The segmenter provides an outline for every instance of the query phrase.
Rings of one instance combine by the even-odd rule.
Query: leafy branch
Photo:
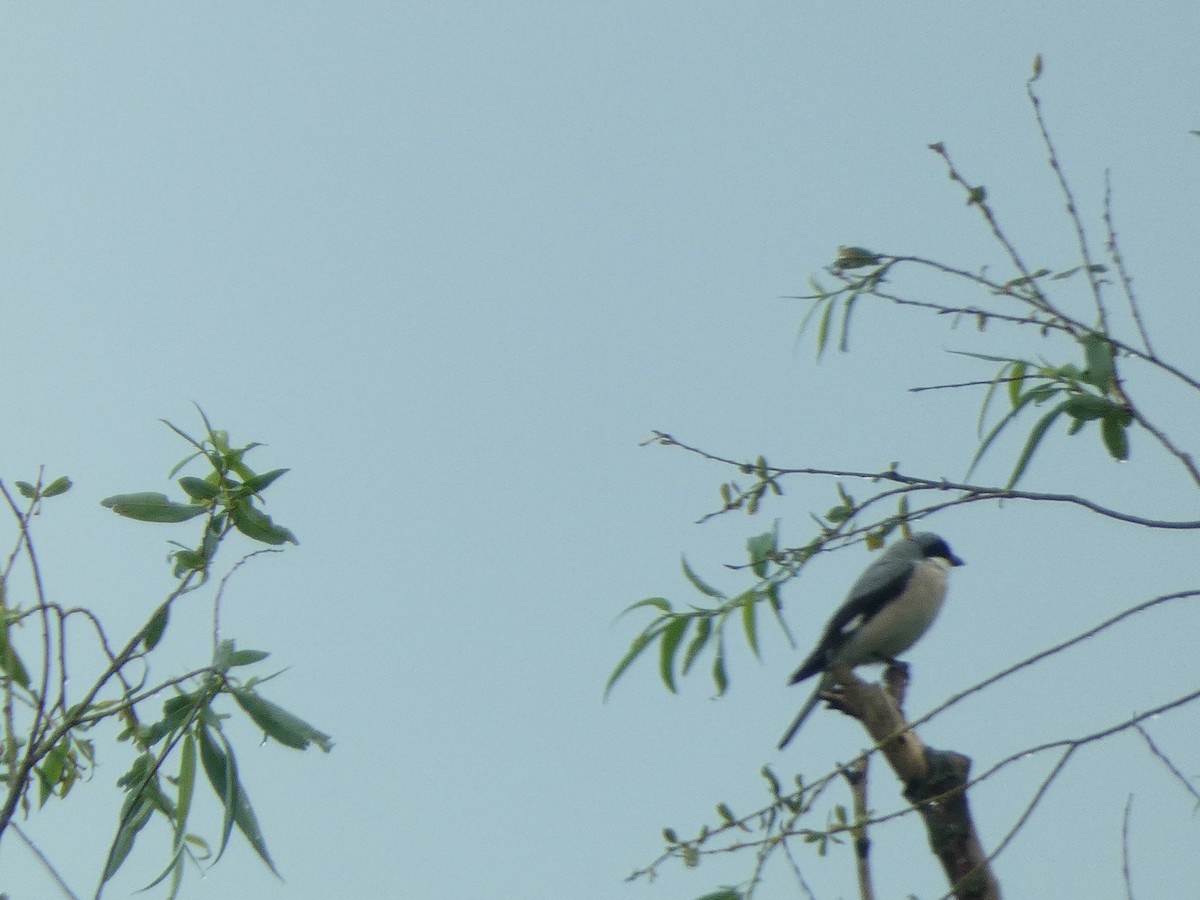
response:
[[[230,571],[230,575],[250,558],[297,540],[290,530],[274,522],[260,507],[264,492],[288,470],[276,469],[259,473],[247,466],[245,455],[258,444],[233,446],[226,431],[214,429],[201,411],[204,433],[199,440],[166,422],[194,451],[171,470],[170,478],[195,461],[207,466],[204,475],[178,477],[182,501],[151,491],[110,496],[101,504],[122,516],[145,522],[174,525],[202,518],[200,534],[192,544],[175,541],[169,558],[176,583],[119,649],[114,649],[99,618],[86,609],[64,607],[46,596],[31,526],[45,502],[71,489],[69,478],[15,482],[16,494],[28,501],[23,506],[1,481],[0,490],[17,524],[18,540],[0,572],[0,694],[3,698],[3,721],[0,736],[0,781],[5,791],[0,808],[0,839],[11,826],[18,811],[26,818],[52,799],[64,800],[95,765],[98,750],[89,732],[100,723],[117,718],[123,726],[116,739],[135,751],[131,767],[117,782],[126,794],[95,894],[98,898],[132,851],[138,835],[157,815],[173,836],[164,872],[147,887],[168,881],[168,898],[178,896],[186,862],[219,861],[235,826],[271,871],[276,871],[237,766],[234,748],[222,725],[231,714],[217,709],[222,702],[239,711],[268,738],[289,748],[331,750],[330,737],[262,695],[259,687],[271,677],[242,673],[270,656],[266,651],[238,649],[234,641],[219,639],[219,604],[229,576],[222,578],[213,603],[212,659],[206,667],[148,685],[148,660],[167,632],[174,603],[206,584],[220,546],[235,532],[267,548],[246,554]],[[107,661],[76,698],[70,696],[67,659],[71,622],[86,621]],[[207,841],[187,830],[200,768],[224,811],[221,839],[214,854]],[[6,590],[16,561],[24,555],[30,566],[34,602],[22,605]],[[41,624],[39,644],[30,647],[18,631],[30,619]],[[50,861],[35,847],[35,854],[58,884],[64,884]],[[147,661],[136,683],[125,676],[134,661]],[[147,719],[140,711],[151,702],[161,702],[160,713]],[[38,666],[25,663],[31,653],[38,655]]]

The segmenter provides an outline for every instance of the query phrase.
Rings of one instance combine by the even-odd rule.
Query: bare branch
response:
[[[1136,729],[1143,738],[1151,751],[1164,765],[1173,776],[1174,776],[1200,805],[1200,794],[1178,768],[1157,746],[1147,731],[1139,724]]]
[[[1040,133],[1048,153],[1049,164],[1057,179],[1065,199],[1068,215],[1075,228],[1080,254],[1091,288],[1097,311],[1098,329],[1106,337],[1109,332],[1106,314],[1084,227],[1073,195],[1059,162],[1056,150],[1044,120],[1041,109],[1041,103],[1030,80],[1026,85],[1026,90],[1032,106]]]
[[[954,502],[961,503],[995,500],[1021,500],[1063,503],[1079,506],[1106,517],[1150,528],[1162,529],[1195,530],[1200,529],[1200,520],[1156,520],[1109,508],[1077,495],[1047,492],[1038,492],[925,478],[905,475],[894,469],[875,472],[808,467],[788,468],[770,466],[767,471],[773,476],[802,475],[859,479],[877,482],[888,481],[908,486],[912,489],[938,491],[953,491],[968,495]],[[682,442],[665,432],[653,431],[654,437],[646,442],[678,447],[708,460],[739,468],[743,463],[713,454]]]
[[[1129,846],[1129,831],[1130,817],[1133,800],[1133,793],[1128,796],[1123,816],[1122,827],[1122,870],[1127,900],[1134,900],[1134,895],[1129,861],[1130,857]]]
[[[1106,170],[1105,179],[1104,219],[1107,231],[1107,249],[1121,281],[1132,315],[1148,356],[1152,358],[1157,358],[1144,325],[1132,286],[1132,279],[1125,267],[1123,258],[1119,250],[1112,214],[1112,188],[1110,171]]]
[[[25,833],[16,823],[12,823],[11,827],[28,848],[38,859],[64,895],[72,900],[78,900],[77,895],[71,890],[54,866],[41,850]]]

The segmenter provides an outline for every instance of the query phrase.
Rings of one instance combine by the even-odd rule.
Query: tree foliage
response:
[[[738,621],[750,654],[759,656],[761,622],[773,621],[794,647],[781,614],[783,590],[816,555],[862,543],[874,550],[896,531],[955,507],[1007,501],[1074,505],[1100,517],[1147,529],[1199,530],[1200,521],[1154,518],[1074,493],[1026,490],[1021,487],[1057,428],[1072,436],[1091,432],[1112,461],[1126,461],[1142,441],[1157,444],[1194,489],[1200,489],[1200,474],[1192,454],[1138,398],[1155,390],[1160,377],[1200,396],[1200,380],[1154,350],[1114,229],[1111,186],[1105,188],[1102,257],[1097,255],[1047,127],[1035,83],[1042,73],[1039,57],[1025,89],[1077,242],[1077,257],[1066,263],[1036,264],[1010,240],[985,186],[965,177],[941,142],[929,146],[995,243],[1004,262],[999,276],[988,266],[971,269],[904,252],[849,245],[840,247],[806,294],[790,298],[809,304],[800,327],[813,335],[818,359],[832,348],[849,352],[854,318],[873,303],[921,313],[954,327],[969,323],[980,332],[1003,329],[1004,352],[958,352],[965,365],[987,364],[992,370],[983,377],[970,370],[958,383],[913,387],[911,391],[983,390],[976,426],[978,444],[960,481],[902,470],[895,462],[870,471],[829,466],[778,466],[762,458],[740,460],[688,444],[666,432],[656,430],[645,444],[673,448],[725,466],[735,475],[719,485],[719,505],[699,521],[739,511],[754,515],[783,503],[784,488],[795,479],[823,479],[831,496],[825,509],[808,513],[815,526],[810,539],[798,546],[781,546],[779,524],[746,540],[745,588],[731,597],[713,588],[685,560],[684,575],[698,596],[684,606],[659,596],[633,603],[625,612],[651,616],[610,675],[606,696],[640,656],[657,652],[659,679],[674,693],[679,679],[697,670],[704,652],[711,653],[711,677],[717,694],[724,694],[731,678],[730,625]],[[708,895],[746,900],[755,894],[767,862],[782,851],[806,892],[791,852],[797,841],[824,853],[831,843],[860,835],[885,818],[835,804],[820,824],[818,802],[845,771],[787,785],[768,767],[762,768],[768,799],[752,812],[736,815],[725,805],[690,838],[666,828],[664,853],[630,877],[654,876],[668,860],[695,867],[706,854],[744,852],[754,856],[745,883]],[[1082,745],[1134,731],[1178,774],[1141,726],[1148,719],[1200,699],[1197,689],[1135,715],[1123,715],[1091,734],[1023,749],[972,778],[975,784],[1030,754],[1058,753],[1057,762],[1013,829],[989,853],[994,859],[1029,818],[1045,791]],[[1137,602],[1091,628],[960,691],[907,727],[916,727],[981,690],[1151,608],[1200,596],[1200,586]],[[1015,455],[1004,462],[1005,478],[994,482],[972,478],[1003,444],[998,438],[1023,429]],[[951,892],[966,897],[964,883],[951,880]],[[1176,489],[1163,477],[1164,499]],[[1188,792],[1200,797],[1184,776],[1178,776]]]
[[[277,871],[239,769],[235,749],[224,723],[241,713],[268,739],[290,748],[331,750],[331,738],[263,695],[261,686],[274,675],[260,675],[255,668],[270,656],[265,650],[239,649],[233,639],[220,637],[220,604],[230,576],[250,559],[298,540],[263,510],[264,494],[287,470],[257,472],[245,460],[257,444],[233,445],[226,431],[213,428],[202,412],[203,435],[197,438],[165,422],[192,450],[170,470],[170,479],[187,469],[198,473],[177,477],[177,498],[153,490],[114,495],[99,502],[116,514],[143,522],[173,526],[196,521],[191,542],[171,541],[170,565],[173,583],[148,614],[143,625],[117,646],[95,612],[59,603],[45,591],[34,538],[34,522],[51,500],[72,488],[69,478],[14,482],[15,492],[0,482],[0,492],[16,523],[16,543],[0,571],[0,687],[4,709],[0,735],[0,783],[5,787],[0,814],[0,840],[15,832],[49,802],[63,802],[94,769],[101,754],[132,756],[129,768],[116,782],[124,793],[107,857],[98,863],[97,898],[130,855],[142,830],[156,820],[172,837],[161,874],[145,887],[163,886],[171,899],[179,894],[188,862],[207,867],[221,858],[235,829],[271,871]],[[213,607],[210,664],[194,671],[148,673],[171,664],[156,653],[170,626],[172,610],[181,599],[208,587]],[[215,843],[189,830],[200,781],[206,781],[224,815]],[[74,661],[70,643],[80,631],[91,635],[106,663],[86,677]],[[214,585],[218,552],[236,533],[262,546],[237,560]],[[120,723],[115,746],[101,746],[94,736],[103,722]],[[32,573],[28,592],[12,588],[17,564],[23,558]],[[38,851],[49,878],[70,896],[75,896],[51,860]]]

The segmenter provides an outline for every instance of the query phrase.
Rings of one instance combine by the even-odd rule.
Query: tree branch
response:
[[[804,475],[892,482],[920,490],[953,491],[968,495],[957,502],[974,502],[990,500],[1020,500],[1061,503],[1076,505],[1103,516],[1132,524],[1159,529],[1200,530],[1200,520],[1165,520],[1153,519],[1109,508],[1083,497],[1066,493],[1040,492],[973,484],[905,475],[894,469],[875,472],[804,467],[793,468],[769,466],[767,470],[771,476]],[[654,443],[666,446],[675,446],[708,460],[737,468],[743,467],[744,463],[707,452],[678,440],[668,433],[655,430],[652,438],[642,443]]]

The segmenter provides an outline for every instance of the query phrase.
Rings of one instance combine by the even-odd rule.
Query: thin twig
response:
[[[804,878],[792,851],[789,843],[781,840],[780,845],[784,854],[790,865],[798,883],[806,896],[810,900],[816,900],[815,895]]]
[[[1022,500],[1064,503],[1079,506],[1106,517],[1151,528],[1183,530],[1200,530],[1200,520],[1156,520],[1109,508],[1077,495],[1029,491],[932,479],[903,475],[897,469],[874,472],[803,467],[792,468],[769,466],[765,470],[774,477],[789,475],[806,475],[894,482],[922,490],[953,491],[971,495],[960,502],[975,502],[983,500]],[[735,460],[719,456],[682,442],[665,432],[653,431],[653,437],[646,442],[678,447],[708,460],[737,468],[744,464]]]
[[[64,895],[72,900],[79,900],[78,896],[73,892],[43,852],[24,832],[17,823],[11,823],[11,827],[28,848],[39,860],[46,869]]]
[[[1030,100],[1041,136],[1048,153],[1049,164],[1057,179],[1065,199],[1069,217],[1074,226],[1081,256],[1097,308],[1098,328],[1101,334],[1107,337],[1109,331],[1106,312],[1082,221],[1073,195],[1059,162],[1056,150],[1041,112],[1041,101],[1034,90],[1032,79],[1026,83],[1027,94]]]
[[[213,653],[215,659],[220,641],[220,608],[224,593],[228,582],[235,572],[239,570],[247,561],[256,556],[263,554],[283,552],[277,548],[263,548],[244,555],[221,579],[213,604]]]
[[[1104,219],[1107,231],[1107,249],[1117,271],[1135,323],[1149,357],[1156,358],[1148,333],[1143,322],[1132,286],[1132,279],[1125,268],[1124,261],[1119,249],[1112,213],[1112,195],[1111,172],[1106,169],[1105,180]]]
[[[1129,830],[1133,795],[1131,792],[1128,796],[1123,815],[1122,830],[1122,870],[1127,900],[1134,900],[1134,895],[1130,867]]]
[[[983,195],[983,189],[966,181],[953,164],[948,152],[940,142],[929,147],[944,160],[950,179],[962,186],[967,192],[969,205],[976,205],[985,219],[998,243],[1003,247],[1015,267],[1030,287],[1032,304],[1056,316],[1061,316],[1057,309],[1038,288],[1031,273],[1015,247],[1007,237]]]
[[[1146,730],[1139,724],[1136,729],[1143,738],[1151,751],[1164,765],[1168,770],[1196,800],[1200,805],[1200,794],[1172,761],[1160,750]]]

